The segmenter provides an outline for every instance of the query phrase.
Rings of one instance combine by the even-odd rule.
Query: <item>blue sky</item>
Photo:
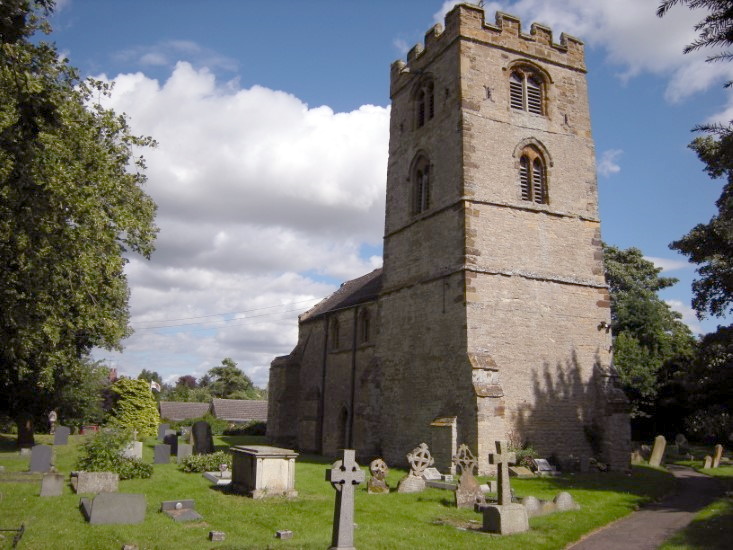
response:
[[[209,1],[64,0],[53,17],[51,39],[82,73],[117,82],[109,105],[128,114],[134,132],[155,136],[160,147],[145,153],[149,166],[147,190],[159,205],[160,237],[151,262],[133,259],[128,266],[133,334],[122,353],[98,353],[125,374],[134,376],[145,367],[171,379],[184,374],[200,375],[229,355],[260,385],[265,385],[271,358],[288,353],[297,339],[297,316],[343,282],[381,265],[389,106],[389,68],[438,21],[453,2],[418,0]],[[694,268],[667,246],[712,215],[722,182],[709,180],[688,145],[695,123],[733,118],[733,100],[721,83],[733,77],[730,66],[704,64],[704,54],[682,56],[682,47],[694,38],[693,24],[704,15],[679,7],[660,20],[655,15],[657,0],[516,0],[484,3],[489,22],[497,9],[521,16],[525,30],[534,20],[552,27],[556,41],[562,31],[584,39],[597,161],[603,240],[612,245],[638,248],[681,282],[662,294],[697,332],[711,331],[725,320],[696,321],[689,308]]]

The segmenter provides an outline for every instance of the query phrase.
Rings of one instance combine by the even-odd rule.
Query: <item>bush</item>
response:
[[[186,473],[191,473],[214,472],[219,471],[220,464],[226,464],[230,470],[232,466],[232,455],[224,451],[218,451],[210,454],[190,455],[183,460],[179,468]]]
[[[111,412],[112,416],[109,422],[114,426],[129,430],[135,430],[142,437],[156,436],[160,418],[157,407],[157,403],[153,396],[148,382],[144,380],[121,378],[115,382],[111,388],[116,400]]]
[[[223,431],[223,435],[241,435],[262,436],[266,435],[266,423],[259,421],[252,421],[248,423],[237,425],[228,428]]]
[[[104,429],[86,441],[81,447],[76,467],[80,470],[94,472],[113,472],[118,473],[121,479],[148,478],[152,475],[153,469],[152,465],[145,463],[140,460],[125,457],[121,454],[127,445],[133,441],[131,432],[122,430]]]
[[[180,430],[181,427],[189,427],[198,421],[206,421],[211,427],[212,431],[212,435],[222,435],[229,426],[229,422],[215,417],[212,414],[208,413],[202,417],[177,421],[169,421],[171,429]]]

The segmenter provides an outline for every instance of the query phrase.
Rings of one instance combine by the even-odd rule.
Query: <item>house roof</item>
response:
[[[301,322],[314,319],[329,312],[376,300],[382,288],[382,269],[379,268],[361,277],[343,283],[337,291],[317,304],[312,308],[301,315],[299,319]]]
[[[176,421],[202,417],[210,411],[211,404],[203,402],[176,402],[160,401],[159,408],[161,417],[169,420]]]
[[[212,409],[214,416],[220,419],[236,422],[250,421],[253,420],[267,422],[267,406],[268,402],[265,400],[247,400],[225,399],[214,398],[212,401]]]

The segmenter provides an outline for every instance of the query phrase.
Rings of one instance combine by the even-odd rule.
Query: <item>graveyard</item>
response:
[[[53,436],[37,435],[37,443],[51,447],[54,467],[62,479],[59,496],[40,497],[42,474],[29,472],[29,458],[18,453],[13,436],[0,436],[0,529],[25,529],[17,548],[49,549],[58,548],[119,549],[126,545],[139,548],[329,548],[334,520],[335,483],[342,477],[331,472],[333,462],[339,458],[300,454],[295,461],[295,497],[250,498],[216,485],[199,473],[184,473],[173,456],[169,462],[154,463],[155,447],[161,443],[156,437],[143,440],[142,459],[153,466],[151,478],[119,480],[117,490],[125,494],[144,495],[144,519],[132,525],[109,525],[88,523],[79,507],[81,495],[72,490],[69,475],[74,469],[81,444],[87,436],[70,435],[67,445],[53,445]],[[526,479],[511,477],[511,488],[517,500],[530,496],[550,502],[561,492],[569,492],[581,509],[529,517],[529,532],[503,536],[482,532],[483,515],[470,508],[457,508],[453,491],[430,486],[419,492],[398,492],[399,481],[410,477],[407,470],[388,467],[384,480],[390,492],[368,492],[369,464],[360,464],[362,482],[354,485],[354,546],[358,548],[394,548],[427,547],[475,548],[484,545],[494,548],[562,548],[589,532],[673,491],[675,481],[664,469],[638,464],[630,474],[619,472],[570,473]],[[255,436],[214,436],[214,450],[226,451],[235,446],[250,448],[261,455],[264,438]],[[191,521],[176,521],[173,517],[182,502],[196,510]],[[0,548],[11,548],[12,533],[0,540]],[[718,468],[717,475],[733,475],[731,465]],[[223,533],[224,541],[208,540],[211,532]],[[491,479],[479,476],[476,483],[485,484]],[[291,539],[281,533],[292,532]],[[170,513],[160,512],[163,505]],[[82,495],[91,500],[94,494]]]

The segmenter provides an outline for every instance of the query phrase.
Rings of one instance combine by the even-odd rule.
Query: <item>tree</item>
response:
[[[126,430],[135,430],[141,438],[156,435],[160,418],[156,401],[153,395],[148,382],[144,380],[125,378],[121,378],[112,385],[111,390],[116,397],[111,411],[110,422],[113,426]]]
[[[246,374],[237,367],[237,363],[232,358],[224,358],[220,366],[214,367],[208,371],[208,375],[212,380],[209,387],[212,396],[216,397],[232,399],[257,399],[261,397],[260,390],[254,386],[251,380]]]
[[[706,224],[699,224],[683,237],[669,246],[687,256],[690,261],[700,266],[697,270],[699,277],[693,283],[693,308],[697,311],[698,317],[703,318],[707,315],[720,316],[733,312],[733,124],[712,124],[697,126],[695,130],[707,132],[707,136],[697,138],[690,145],[704,164],[706,172],[714,179],[725,178],[721,196],[716,202],[718,213]],[[693,27],[699,32],[698,38],[684,49],[685,54],[703,48],[728,48],[733,42],[733,7],[730,0],[665,0],[659,6],[657,14],[663,17],[675,4],[682,4],[691,9],[704,8],[708,14]],[[730,61],[733,57],[733,53],[729,51],[720,51],[707,58],[707,62]],[[731,86],[730,80],[724,85]]]
[[[648,418],[654,415],[658,397],[666,381],[691,361],[695,348],[695,340],[688,327],[681,320],[681,315],[672,310],[656,293],[676,283],[676,279],[658,276],[662,270],[646,259],[638,248],[622,250],[612,246],[604,246],[604,258],[606,273],[606,280],[609,285],[611,298],[612,327],[614,336],[614,364],[619,376],[620,385],[631,402],[633,418]]]
[[[55,46],[32,36],[38,31],[50,32],[47,17],[54,5],[53,0],[4,0],[0,5],[0,412],[19,419],[19,444],[24,436],[32,438],[32,416],[39,416],[51,401],[60,382],[73,369],[79,368],[94,346],[119,350],[121,340],[129,334],[128,288],[123,269],[130,253],[149,257],[157,230],[154,224],[155,204],[142,190],[144,157],[135,155],[136,148],[155,145],[151,139],[132,135],[125,118],[99,105],[98,96],[110,93],[105,83],[81,80],[76,70],[60,57]]]
[[[160,385],[164,384],[160,374],[156,371],[150,371],[144,368],[139,374],[137,378],[141,380],[145,380],[149,382],[155,382]]]

